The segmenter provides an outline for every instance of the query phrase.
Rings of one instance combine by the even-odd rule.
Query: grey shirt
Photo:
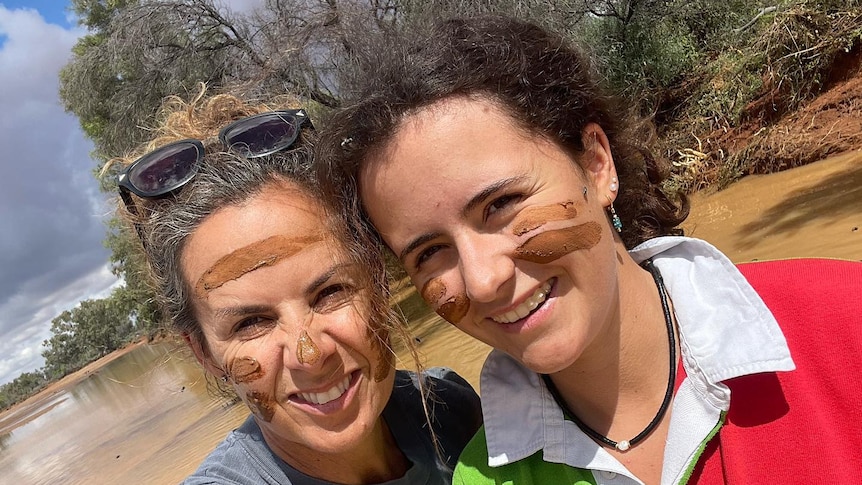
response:
[[[412,464],[404,477],[384,483],[388,485],[447,485],[451,483],[452,470],[462,450],[478,429],[482,421],[479,397],[468,383],[455,372],[446,368],[436,367],[425,371],[426,383],[433,393],[427,402],[441,453],[446,461],[441,461],[432,443],[418,387],[416,373],[398,370],[392,395],[383,412],[383,416],[401,450]],[[250,416],[239,428],[231,432],[203,462],[197,470],[182,483],[186,485],[216,484],[328,485],[332,484],[301,473],[276,456],[267,445],[255,420]]]

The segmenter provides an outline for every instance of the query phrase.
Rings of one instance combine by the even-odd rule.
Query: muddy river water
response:
[[[247,408],[210,397],[196,363],[172,344],[143,345],[97,369],[72,386],[16,408],[15,412],[0,416],[0,484],[21,484],[176,483],[188,474],[223,437],[247,416]],[[719,193],[695,195],[691,216],[684,226],[688,235],[710,241],[736,262],[795,257],[824,257],[862,260],[862,152],[855,152],[777,174],[748,177]],[[426,309],[415,292],[405,292],[401,308],[411,319],[411,327],[426,365],[446,365],[457,370],[478,388],[478,372],[489,348],[447,326]]]

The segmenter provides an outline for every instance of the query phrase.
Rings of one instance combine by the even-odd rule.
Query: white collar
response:
[[[682,237],[661,237],[652,239],[629,252],[638,263],[651,257],[661,272],[669,293],[673,299],[679,327],[684,364],[689,381],[693,382],[698,399],[709,401],[709,406],[726,410],[729,405],[729,391],[720,381],[752,373],[794,369],[785,339],[776,321],[760,298],[733,264],[715,248],[704,241]],[[542,449],[544,461],[564,463],[580,468],[604,470],[632,476],[619,462],[563,417],[562,412],[536,374],[526,369],[506,354],[494,349],[486,361],[481,374],[481,395],[490,466],[497,466],[523,459]]]

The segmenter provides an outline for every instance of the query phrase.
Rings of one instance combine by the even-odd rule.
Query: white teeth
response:
[[[316,404],[324,404],[332,401],[340,397],[348,389],[350,381],[350,375],[347,375],[344,380],[331,388],[327,391],[319,393],[299,393],[299,394],[303,400]]]
[[[546,282],[531,296],[519,306],[512,310],[504,314],[492,317],[493,320],[499,323],[511,323],[520,320],[528,315],[546,300],[551,287],[550,282]]]

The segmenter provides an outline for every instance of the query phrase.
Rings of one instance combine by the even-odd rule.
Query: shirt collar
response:
[[[726,409],[730,402],[725,387],[720,381],[752,373],[794,369],[785,339],[776,321],[760,298],[730,260],[707,242],[686,237],[662,237],[652,239],[629,252],[638,263],[651,257],[661,272],[677,315],[684,363],[688,377],[705,391],[704,398],[710,399],[710,389],[716,391],[716,405]],[[489,355],[481,374],[482,404],[490,466],[497,466],[523,459],[543,449],[545,461],[566,463],[572,466],[629,474],[622,465],[570,422],[563,419],[562,413],[538,376],[504,353],[496,350]]]

